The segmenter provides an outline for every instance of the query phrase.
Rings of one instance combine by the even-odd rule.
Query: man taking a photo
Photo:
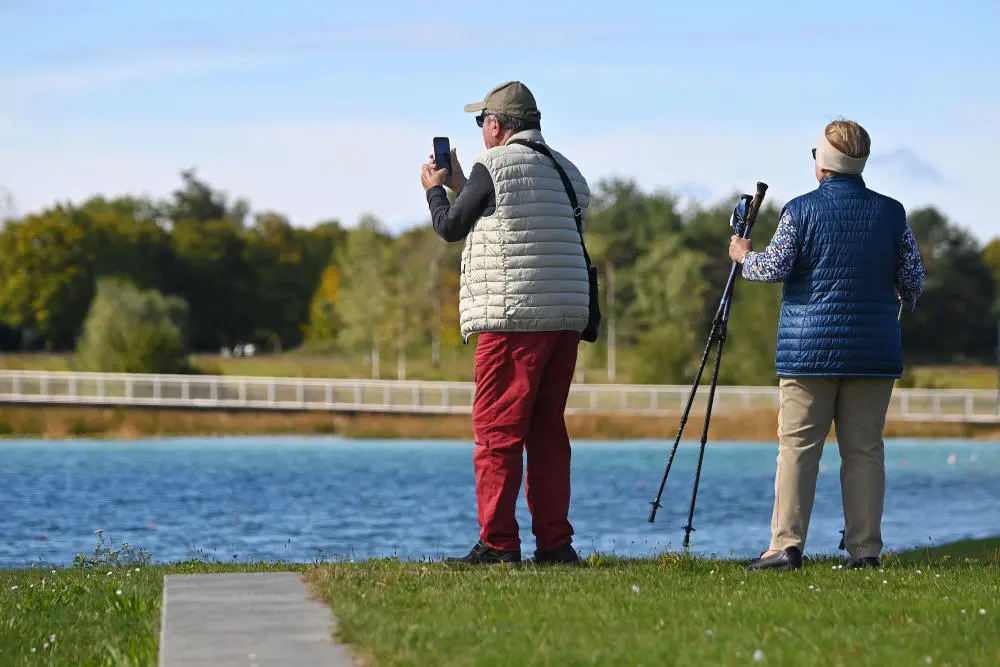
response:
[[[467,178],[451,149],[452,174],[438,168],[433,157],[420,171],[435,231],[447,242],[464,241],[460,285],[460,325],[464,340],[478,333],[474,371],[476,387],[472,419],[475,440],[474,461],[480,540],[468,555],[448,561],[475,564],[522,561],[515,507],[522,477],[522,450],[527,450],[526,495],[536,541],[535,562],[577,564],[580,559],[571,545],[573,529],[569,521],[571,447],[563,415],[576,363],[579,341],[589,317],[589,282],[582,241],[567,190],[553,160],[558,160],[574,191],[580,209],[588,208],[590,189],[577,167],[555,150],[547,149],[539,127],[541,116],[533,96],[525,85],[515,80],[496,87],[481,102],[465,105],[465,111],[476,113],[486,149],[477,158]],[[444,185],[458,194],[450,205]]]

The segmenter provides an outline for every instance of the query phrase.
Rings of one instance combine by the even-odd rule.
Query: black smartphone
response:
[[[447,137],[433,137],[433,150],[436,165],[438,169],[442,168],[447,169],[447,173],[450,177],[452,173],[450,142]]]

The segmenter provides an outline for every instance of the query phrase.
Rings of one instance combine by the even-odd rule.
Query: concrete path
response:
[[[160,667],[348,667],[354,665],[347,650],[332,639],[335,620],[327,605],[307,599],[307,591],[298,573],[241,573],[233,574],[166,575],[165,579],[160,640]]]

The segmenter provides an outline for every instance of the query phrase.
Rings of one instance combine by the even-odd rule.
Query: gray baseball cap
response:
[[[519,81],[509,81],[501,84],[489,91],[483,101],[464,105],[465,112],[493,111],[512,116],[523,120],[539,122],[541,118],[541,114],[537,107],[534,96],[526,86]]]

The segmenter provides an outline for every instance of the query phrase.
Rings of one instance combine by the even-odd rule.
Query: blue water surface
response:
[[[4,441],[0,445],[0,567],[23,567],[38,564],[71,565],[75,554],[92,552],[99,528],[116,544],[126,541],[150,551],[157,562],[199,557],[219,561],[276,559],[306,561],[393,555],[410,559],[465,553],[477,539],[472,446],[464,441],[356,441],[333,438],[268,437],[264,438],[194,438],[129,441]],[[669,444],[656,442],[575,443],[571,517],[579,550],[634,556],[681,548],[698,450],[695,443],[681,444],[655,524],[647,523],[648,511],[666,461]],[[887,548],[895,549],[1000,533],[1000,443],[963,441],[888,441],[886,459],[888,485],[883,533]],[[695,515],[691,552],[744,557],[766,549],[772,503],[776,444],[717,443],[708,445]],[[835,443],[824,454],[807,552],[835,554],[843,522],[839,483],[839,457]],[[525,553],[535,549],[523,492],[517,507]]]

